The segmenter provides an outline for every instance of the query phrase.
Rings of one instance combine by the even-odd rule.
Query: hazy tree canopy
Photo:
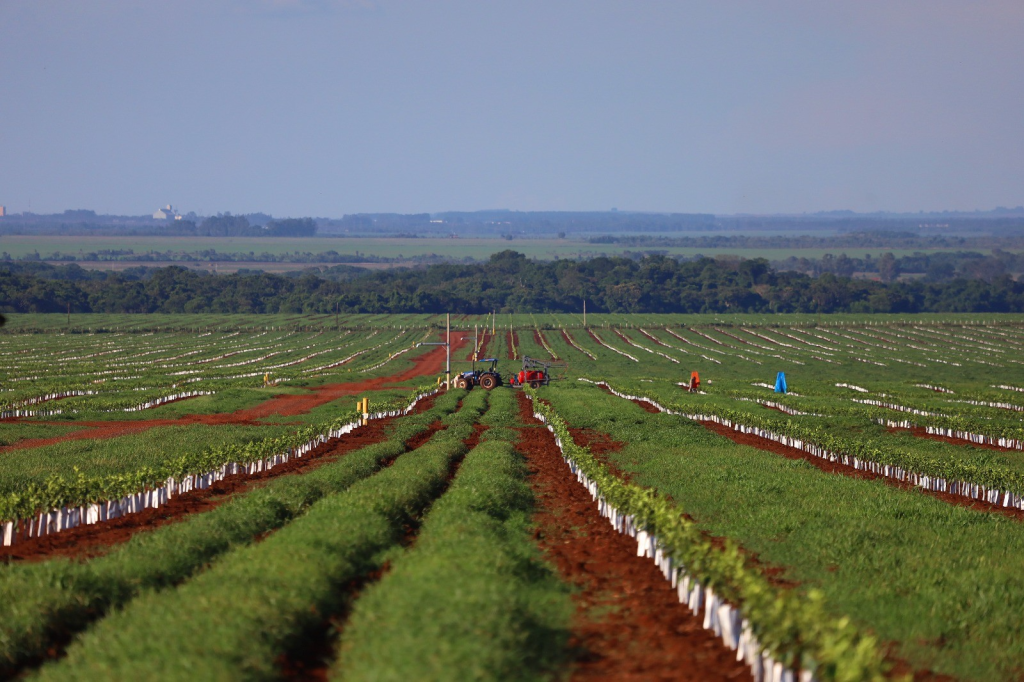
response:
[[[0,312],[64,312],[70,304],[72,312],[197,312],[232,313],[321,312],[392,313],[578,312],[585,298],[591,312],[652,313],[762,312],[1024,312],[1024,285],[1004,274],[985,280],[918,281],[885,283],[825,273],[816,277],[797,272],[773,270],[765,259],[701,259],[683,262],[657,255],[640,259],[601,257],[583,261],[536,261],[510,250],[497,253],[483,264],[441,264],[424,268],[361,272],[349,268],[337,273],[314,270],[287,276],[250,271],[227,275],[200,273],[180,267],[137,268],[120,272],[87,271],[75,265],[55,267],[44,263],[0,262]]]
[[[203,220],[198,227],[197,234],[204,236],[245,236],[250,234],[250,224],[247,218],[243,216],[233,216],[229,213],[209,217]]]
[[[315,221],[311,218],[302,218],[300,219],[293,219],[271,220],[265,226],[265,232],[267,236],[309,237],[315,235],[317,227]]]

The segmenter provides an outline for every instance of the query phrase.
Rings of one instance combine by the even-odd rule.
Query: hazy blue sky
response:
[[[847,208],[857,210],[976,209],[1024,202],[1024,1],[862,0],[806,2],[601,0],[570,1],[212,0],[58,2],[54,0],[0,0],[0,202],[13,211],[49,212],[79,207],[118,213],[148,213],[169,201],[185,212],[267,211],[280,216],[511,208],[525,210],[623,209],[695,212],[797,212]]]

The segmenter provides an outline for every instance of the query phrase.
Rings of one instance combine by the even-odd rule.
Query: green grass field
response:
[[[1024,633],[1017,625],[1024,597],[1024,315],[837,316],[591,315],[545,315],[456,316],[452,325],[469,338],[452,353],[455,371],[469,370],[475,329],[496,328],[481,338],[480,355],[497,357],[502,375],[518,372],[523,356],[564,363],[534,395],[569,458],[607,508],[658,538],[662,570],[740,609],[752,635],[778,662],[834,680],[879,680],[892,667],[968,680],[1015,679],[1024,667]],[[100,556],[0,564],[0,672],[50,679],[80,679],[91,676],[273,678],[309,637],[324,643],[323,675],[336,679],[565,679],[576,664],[573,574],[557,571],[539,550],[533,514],[544,499],[526,466],[516,388],[444,393],[427,411],[396,419],[383,441],[306,473],[272,479],[219,507],[137,535]],[[40,414],[0,420],[0,527],[55,509],[83,507],[236,462],[262,462],[354,418],[357,397],[391,409],[437,382],[440,355],[416,342],[440,339],[444,316],[71,316],[12,316],[0,337],[0,405]],[[870,480],[845,468],[830,474],[819,457],[781,456],[766,438],[784,439],[884,473]],[[213,394],[125,411],[190,387]],[[765,436],[741,445],[700,420]],[[673,413],[653,413],[594,384],[655,402]],[[701,374],[701,393],[682,390],[694,370]],[[429,351],[436,358],[427,375],[414,370]],[[55,645],[63,655],[42,665],[41,653]],[[789,392],[773,391],[777,373],[785,372]],[[926,429],[958,434],[944,440],[922,437]],[[611,444],[594,454],[575,441]],[[980,448],[964,438],[1003,444]],[[116,431],[89,437],[106,424]]]

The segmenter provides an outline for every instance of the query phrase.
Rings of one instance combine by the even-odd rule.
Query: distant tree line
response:
[[[336,310],[357,313],[394,313],[577,312],[586,298],[588,311],[634,313],[784,312],[898,312],[1024,312],[1024,285],[1005,275],[986,280],[960,278],[945,282],[901,281],[888,283],[848,278],[825,272],[818,276],[773,270],[766,260],[705,259],[683,262],[659,256],[637,259],[600,257],[585,261],[533,261],[514,251],[503,251],[482,264],[447,264],[355,274],[349,266],[338,266],[339,271],[308,271],[288,276],[254,272],[219,275],[194,272],[181,267],[139,268],[121,273],[88,271],[75,265],[53,266],[42,263],[0,262],[0,312],[62,312],[69,306],[74,312],[161,313],[193,312],[230,313],[326,313]]]
[[[891,253],[882,254],[879,258],[873,258],[869,255],[864,258],[851,258],[844,254],[837,256],[826,254],[816,259],[792,257],[783,260],[770,262],[773,268],[779,270],[791,270],[817,276],[824,273],[830,273],[843,277],[853,277],[855,273],[865,275],[877,274],[882,281],[891,282],[903,275],[920,277],[929,282],[941,282],[959,279],[980,279],[988,281],[1007,275],[1024,273],[1024,254],[1009,252],[996,248],[989,254],[970,251],[942,251],[927,253],[918,252],[907,256],[896,257]]]
[[[175,220],[162,229],[162,233],[171,236],[236,237],[309,237],[316,235],[317,226],[314,220],[310,218],[270,220],[264,225],[253,225],[246,216],[225,213],[206,218],[198,224],[191,220]]]
[[[926,235],[913,231],[859,231],[837,234],[764,235],[752,234],[713,234],[690,236],[638,235],[598,235],[586,239],[591,244],[616,244],[628,248],[666,248],[671,247],[729,249],[818,249],[839,251],[845,249],[881,248],[906,250],[913,249],[957,249],[961,250],[976,249],[985,250],[1015,248],[1024,248],[1024,232],[995,235],[984,234],[962,235],[938,234]]]

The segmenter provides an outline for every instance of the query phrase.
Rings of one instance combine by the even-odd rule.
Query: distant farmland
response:
[[[583,668],[603,679],[673,679],[684,666],[691,679],[883,681],[889,679],[1015,680],[1024,665],[1024,632],[1018,625],[1024,597],[1024,396],[1024,315],[588,315],[543,315],[453,316],[453,370],[470,371],[472,356],[493,357],[504,381],[523,367],[523,355],[555,363],[548,386],[441,389],[444,315],[186,315],[13,315],[0,337],[0,676],[39,679],[307,679],[294,671],[316,671],[315,679],[563,679]],[[694,371],[702,383],[686,391]]]
[[[859,248],[762,248],[627,247],[620,244],[596,244],[574,239],[428,238],[330,238],[160,237],[3,235],[0,239],[0,250],[18,260],[36,254],[46,261],[55,253],[77,258],[84,267],[111,267],[105,263],[113,258],[138,264],[156,265],[198,259],[203,262],[234,263],[228,270],[244,267],[260,267],[282,271],[291,268],[259,265],[261,253],[279,257],[296,253],[313,255],[308,260],[310,265],[332,263],[332,259],[315,257],[330,251],[352,257],[352,264],[361,264],[378,259],[419,259],[432,256],[456,260],[486,260],[491,254],[506,249],[513,249],[532,258],[544,259],[589,257],[653,251],[677,256],[722,255],[780,260],[790,257],[816,259],[827,253],[845,253],[852,258],[870,255],[875,258],[889,251],[899,258],[917,252],[932,253],[951,249],[865,247]],[[152,253],[161,254],[170,260],[154,261],[138,257]],[[101,255],[105,251],[122,253],[116,256]],[[222,259],[210,256],[209,251],[215,251]],[[89,254],[97,254],[97,258],[88,258]],[[129,251],[135,256],[122,254]]]

